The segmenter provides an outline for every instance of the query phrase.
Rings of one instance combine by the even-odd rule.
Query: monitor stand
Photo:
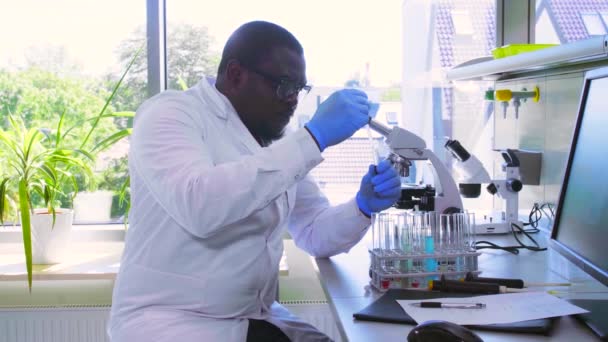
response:
[[[589,313],[574,315],[574,316],[588,326],[603,340],[608,340],[608,300],[577,299],[568,299],[567,301],[575,305],[590,311]]]

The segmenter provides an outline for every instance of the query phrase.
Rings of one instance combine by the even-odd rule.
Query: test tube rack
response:
[[[392,289],[429,289],[431,281],[440,279],[442,275],[453,280],[464,278],[465,274],[470,272],[475,275],[481,273],[478,269],[478,257],[481,253],[474,250],[468,251],[450,252],[427,254],[406,254],[397,250],[377,250],[369,250],[371,260],[370,269],[371,285],[382,292]]]

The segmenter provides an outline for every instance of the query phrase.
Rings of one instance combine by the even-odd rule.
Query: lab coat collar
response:
[[[208,102],[215,107],[214,114],[219,118],[227,121],[227,124],[237,131],[237,138],[245,148],[252,153],[259,152],[262,147],[259,144],[249,131],[241,120],[233,106],[226,96],[219,91],[215,86],[215,78],[207,77],[201,80],[197,86],[200,93],[203,98],[207,99]]]
[[[221,93],[215,86],[216,79],[212,77],[205,77],[200,80],[196,87],[200,95],[211,105],[217,109],[212,112],[217,116],[222,119],[226,120],[228,116],[229,111],[236,112],[234,108],[226,96]]]

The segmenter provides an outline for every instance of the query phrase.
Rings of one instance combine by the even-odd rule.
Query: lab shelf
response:
[[[535,51],[497,59],[480,58],[475,60],[466,62],[452,68],[446,74],[446,78],[453,81],[460,80],[497,80],[519,74],[546,69],[564,67],[585,63],[608,60],[608,35],[605,35]]]

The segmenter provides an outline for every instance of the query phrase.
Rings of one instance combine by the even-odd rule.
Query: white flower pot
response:
[[[79,192],[74,199],[74,221],[78,223],[102,223],[110,221],[111,217],[111,211],[113,192],[103,190],[105,191],[83,192]]]
[[[32,264],[50,264],[59,263],[65,261],[66,251],[70,240],[72,227],[73,213],[71,209],[56,209],[55,222],[53,227],[53,216],[45,209],[35,209],[31,219],[32,255]]]

